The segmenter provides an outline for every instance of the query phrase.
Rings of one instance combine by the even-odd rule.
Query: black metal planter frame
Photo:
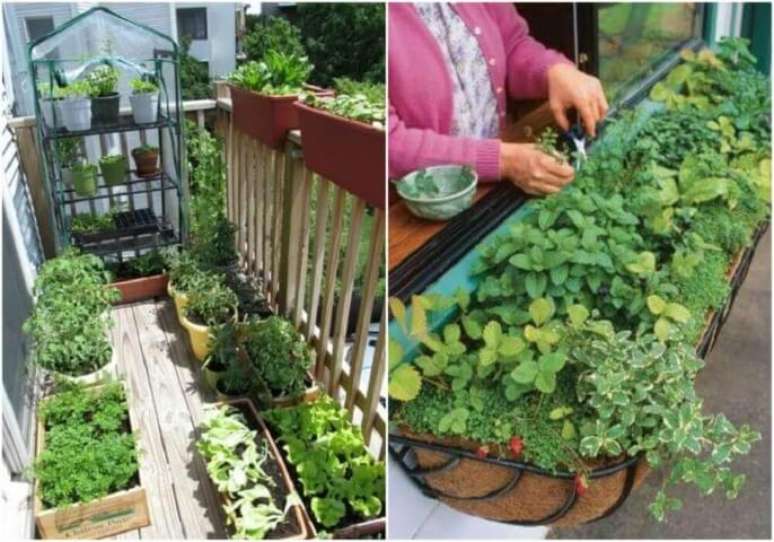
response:
[[[412,482],[425,496],[436,499],[447,498],[462,501],[479,501],[499,498],[515,489],[526,472],[555,479],[566,480],[572,489],[561,506],[546,516],[534,521],[509,521],[493,520],[502,523],[529,527],[553,524],[572,510],[579,498],[574,482],[575,474],[567,471],[552,472],[533,465],[506,458],[490,457],[479,458],[474,452],[462,448],[427,442],[392,432],[389,436],[389,454],[401,467]],[[448,471],[456,467],[462,459],[478,461],[508,468],[514,472],[511,478],[500,487],[484,495],[468,497],[461,497],[444,493],[430,486],[424,476]],[[728,298],[723,306],[715,311],[696,349],[698,357],[704,358],[710,353],[730,312],[739,290],[747,275],[758,244],[770,225],[767,221],[756,230],[751,245],[743,250],[730,282],[731,290]],[[642,456],[637,455],[612,465],[592,470],[589,475],[590,480],[605,478],[626,469],[626,476],[620,495],[608,509],[588,523],[603,519],[615,512],[629,496],[633,488],[637,466]],[[427,468],[419,468],[416,456],[416,448],[447,454],[451,458],[441,465]]]

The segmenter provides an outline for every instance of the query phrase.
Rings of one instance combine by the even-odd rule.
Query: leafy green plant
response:
[[[301,57],[306,55],[299,29],[284,17],[262,14],[257,16],[247,15],[247,31],[241,41],[242,49],[248,59],[257,61],[263,58],[268,52],[273,50]]]
[[[78,80],[71,83],[62,89],[62,97],[67,98],[81,98],[91,96],[92,90],[90,83],[86,80]]]
[[[63,168],[66,167],[72,167],[81,157],[81,146],[82,138],[77,137],[58,138],[55,143],[57,155]]]
[[[111,66],[104,65],[96,68],[88,74],[85,80],[89,88],[89,95],[93,97],[104,97],[112,95],[116,93],[116,89],[120,73],[118,69]]]
[[[78,234],[92,234],[97,232],[110,230],[114,228],[114,215],[109,212],[104,214],[90,213],[81,213],[73,217],[71,224],[71,232]]]
[[[235,407],[220,407],[209,412],[201,427],[201,436],[196,445],[200,453],[207,463],[207,471],[220,492],[227,495],[229,500],[224,506],[227,523],[233,527],[235,537],[241,539],[264,539],[285,521],[288,509],[297,501],[295,495],[283,495],[277,483],[265,469],[267,464],[277,461],[270,453],[266,442],[258,437],[257,431],[250,429],[243,415]],[[282,495],[279,499],[274,494]]]
[[[312,362],[312,351],[305,339],[295,328],[292,323],[278,316],[271,316],[264,320],[253,319],[243,326],[243,346],[260,379],[267,385],[274,396],[302,394],[306,386],[305,381],[306,374]]]
[[[376,517],[382,512],[384,500],[384,463],[373,459],[368,452],[359,428],[352,424],[347,413],[330,397],[324,396],[314,402],[302,404],[296,407],[272,410],[265,413],[265,418],[276,430],[278,441],[282,443],[289,463],[294,466],[302,485],[303,494],[309,505],[315,521],[327,529],[341,526],[342,521],[349,515],[366,519]]]
[[[299,93],[313,68],[306,57],[291,53],[286,53],[270,49],[260,61],[251,61],[242,65],[229,75],[228,80],[238,86],[246,89],[269,95],[290,95]]]
[[[159,87],[155,81],[142,77],[144,78],[136,78],[132,79],[130,83],[132,90],[132,94],[149,94],[154,93],[159,91]]]
[[[191,39],[190,36],[183,36],[180,40],[180,56],[179,60],[180,70],[180,83],[182,96],[183,100],[207,99],[213,97],[213,90],[210,79],[209,69],[207,64],[197,59],[190,54]]]
[[[39,412],[45,431],[45,447],[35,460],[31,471],[40,484],[40,496],[45,509],[60,508],[77,503],[86,503],[118,491],[129,489],[137,478],[138,464],[135,438],[128,430],[129,413],[123,386],[117,382],[96,389],[70,385],[41,404]]]
[[[188,302],[186,306],[186,316],[197,323],[209,326],[227,323],[235,318],[238,301],[235,293],[224,284],[222,276],[212,273],[207,272],[196,275],[196,283],[190,285],[190,289],[185,290],[188,297]]]
[[[334,97],[320,96],[308,93],[301,97],[303,102],[314,107],[319,108],[342,117],[366,123],[378,128],[383,129],[385,120],[385,105],[383,100],[375,102],[370,99],[364,94],[346,95],[348,94],[338,94]]]

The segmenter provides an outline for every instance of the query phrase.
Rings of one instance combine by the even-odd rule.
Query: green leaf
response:
[[[656,322],[654,326],[654,333],[658,339],[662,342],[666,342],[669,338],[671,332],[672,326],[668,320],[664,317],[660,317]]]
[[[543,372],[557,373],[563,368],[566,362],[566,355],[561,352],[552,352],[554,353],[540,355],[539,362],[540,371]]]
[[[571,421],[565,420],[562,427],[561,436],[564,440],[573,440],[576,436],[576,432],[575,427]]]
[[[535,378],[535,387],[541,392],[545,394],[549,394],[554,392],[556,387],[556,378],[555,373],[551,372],[547,372],[539,371]]]
[[[526,345],[522,339],[518,337],[506,336],[502,338],[498,351],[500,355],[507,358],[511,358],[516,356],[523,351]]]
[[[636,274],[652,274],[655,270],[655,255],[651,252],[645,251],[640,253],[634,261],[626,265],[627,270]]]
[[[529,306],[529,312],[531,317],[535,324],[539,326],[544,324],[552,318],[555,312],[555,304],[551,298],[538,298],[531,302]]]
[[[660,297],[656,295],[651,295],[646,298],[647,305],[651,313],[655,315],[660,315],[666,309],[667,303]]]
[[[550,275],[551,281],[554,285],[558,286],[563,284],[567,280],[569,273],[569,266],[565,264],[550,269]]]
[[[482,336],[482,328],[480,323],[475,319],[469,316],[462,317],[462,324],[466,334],[470,338],[476,340],[480,339]]]
[[[455,293],[454,296],[456,302],[460,307],[464,311],[466,311],[469,305],[470,301],[470,294],[462,288],[458,288]]]
[[[406,308],[403,302],[399,298],[395,297],[390,297],[389,302],[390,308],[394,317],[399,324],[402,329],[407,333],[406,318]]]
[[[534,381],[538,371],[538,364],[533,361],[526,361],[521,363],[518,367],[511,372],[511,377],[517,382],[521,384],[530,384]]]
[[[570,319],[571,324],[576,327],[580,326],[588,319],[589,315],[589,310],[584,306],[579,304],[575,304],[567,307],[567,312]]]
[[[421,296],[413,295],[412,300],[411,334],[416,337],[422,337],[426,335],[428,330],[427,325],[427,321],[425,309],[425,300]]]
[[[533,267],[530,258],[525,254],[516,254],[509,259],[509,262],[511,265],[520,269],[530,271]]]
[[[525,280],[525,285],[528,295],[533,299],[537,298],[543,295],[547,286],[547,278],[545,273],[541,272],[529,272]]]
[[[575,410],[571,407],[565,406],[561,406],[563,407],[558,407],[550,411],[549,415],[549,419],[554,420],[559,420],[571,414]]]
[[[483,338],[486,345],[491,348],[496,348],[499,344],[500,340],[502,336],[502,328],[499,322],[493,320],[487,323],[483,331]]]
[[[390,339],[389,342],[388,351],[389,367],[390,371],[399,365],[403,359],[404,353],[402,346],[394,339]]]
[[[390,397],[402,401],[412,401],[418,394],[421,387],[421,376],[414,366],[405,364],[390,372],[389,377],[389,385],[388,389]]]
[[[441,375],[448,361],[448,359],[445,354],[440,353],[431,357],[425,355],[417,357],[414,363],[421,368],[424,375],[430,377]]]
[[[680,304],[676,303],[670,303],[666,305],[663,315],[673,320],[681,323],[685,323],[690,319],[691,315],[689,310],[684,306]]]
[[[444,339],[447,344],[450,343],[458,342],[461,336],[461,332],[460,328],[458,324],[449,324],[445,326],[443,331]]]
[[[709,201],[719,197],[725,196],[728,192],[729,180],[724,178],[710,177],[693,183],[688,190],[684,191],[682,195],[684,201],[691,204],[701,203]]]
[[[492,348],[485,348],[479,351],[479,362],[483,367],[487,367],[493,364],[497,361],[497,351]]]

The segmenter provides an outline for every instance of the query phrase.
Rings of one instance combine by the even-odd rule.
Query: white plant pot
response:
[[[61,171],[62,181],[65,187],[73,187],[73,173],[71,167],[62,167]]]
[[[86,97],[81,97],[77,98],[70,98],[62,100],[58,103],[59,110],[62,123],[69,131],[74,131],[87,130],[91,128],[92,113],[91,110],[91,100]]]
[[[54,128],[55,111],[58,107],[59,100],[48,99],[44,99],[40,101],[41,111],[45,125],[50,128]],[[59,124],[61,124],[61,119],[57,119],[60,121]]]
[[[129,96],[130,100],[134,122],[140,124],[153,123],[157,121],[159,93],[155,93],[133,94]]]
[[[92,386],[116,380],[118,377],[118,367],[115,348],[113,351],[110,362],[96,371],[83,375],[75,377],[62,374],[58,374],[59,377],[67,381],[86,386]]]

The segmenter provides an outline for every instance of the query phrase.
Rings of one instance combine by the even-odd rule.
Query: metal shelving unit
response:
[[[51,201],[52,222],[56,229],[57,253],[72,244],[111,261],[123,261],[157,248],[182,243],[186,235],[186,206],[188,190],[183,169],[183,112],[180,89],[178,48],[174,40],[150,28],[127,19],[104,7],[95,7],[65,23],[29,45],[29,63],[33,84],[40,142],[45,170],[46,188]],[[120,112],[116,122],[98,123],[93,117],[90,129],[70,131],[63,126],[57,108],[53,108],[53,121],[51,126],[44,122],[42,112],[45,96],[41,94],[41,83],[61,88],[84,78],[95,68],[104,64],[119,69]],[[151,176],[138,176],[136,169],[129,169],[123,182],[107,185],[101,175],[97,175],[97,189],[94,195],[79,195],[63,173],[62,143],[68,139],[87,163],[97,164],[100,156],[121,153],[132,164],[131,149],[148,143],[159,148],[159,171]],[[135,122],[129,106],[129,80],[141,76],[157,82],[159,92],[156,122],[139,124]],[[91,233],[72,232],[73,219],[83,213],[95,215],[112,214],[114,228]]]

